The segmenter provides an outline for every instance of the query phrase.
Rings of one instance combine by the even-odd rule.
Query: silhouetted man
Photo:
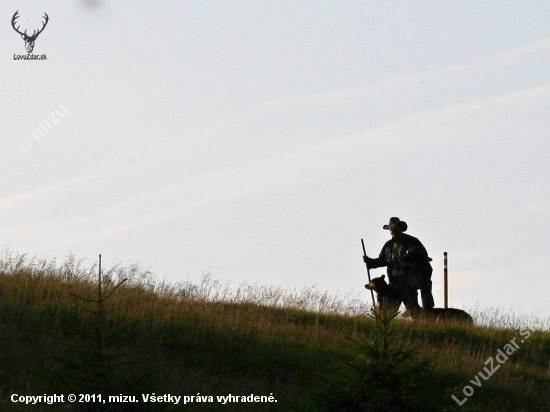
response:
[[[387,266],[387,273],[390,285],[394,286],[399,293],[407,310],[415,310],[419,308],[417,290],[420,288],[423,308],[430,309],[434,307],[434,300],[431,292],[432,288],[431,276],[433,270],[426,250],[420,241],[416,238],[404,233],[407,229],[407,224],[396,217],[391,217],[388,225],[384,225],[383,229],[390,230],[392,238],[383,247],[378,258],[372,259],[364,255],[364,260],[369,269]]]

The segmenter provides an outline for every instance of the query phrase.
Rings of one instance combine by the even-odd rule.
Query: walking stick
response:
[[[369,283],[371,282],[370,273],[369,268],[367,263],[365,262],[366,264],[367,272]],[[363,239],[361,239],[362,246],[364,254],[365,257],[366,255],[366,251]],[[373,303],[373,307],[375,307],[375,304],[374,295],[372,290],[370,290]]]

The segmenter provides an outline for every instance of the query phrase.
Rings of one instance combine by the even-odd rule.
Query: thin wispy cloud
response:
[[[266,161],[253,161],[196,176],[127,198],[88,215],[72,216],[47,223],[17,225],[1,229],[4,235],[40,233],[46,231],[62,245],[68,245],[72,242],[99,239],[106,236],[118,236],[139,227],[155,224],[198,211],[202,207],[217,202],[262,191],[283,190],[291,185],[300,184],[311,179],[318,178],[343,168],[350,168],[362,161],[367,153],[373,157],[384,156],[396,151],[404,151],[425,146],[429,147],[460,135],[460,130],[455,129],[457,122],[468,112],[481,113],[485,111],[498,110],[504,105],[518,104],[535,96],[550,96],[550,84],[518,92],[502,95],[483,100],[441,109],[430,110],[400,119],[394,123],[372,130],[329,139],[278,155]],[[70,193],[75,185],[84,185],[107,181],[109,186],[117,186],[127,173],[133,172],[134,168],[125,166],[73,178],[21,194],[0,199],[0,208],[6,209]],[[163,151],[157,151],[146,166],[156,162],[165,162]]]
[[[192,132],[183,133],[167,141],[138,146],[124,152],[110,155],[104,161],[116,162],[121,158],[139,158],[144,162],[152,156],[171,156],[179,150],[184,153],[191,147],[196,147],[200,141],[232,135],[248,125],[259,123],[267,116],[289,114],[295,111],[302,111],[316,107],[338,107],[349,102],[360,108],[367,101],[377,102],[381,96],[395,94],[397,90],[409,87],[416,87],[421,80],[430,79],[430,83],[444,87],[444,90],[435,90],[434,93],[444,95],[446,89],[461,88],[469,83],[477,84],[476,79],[480,77],[491,76],[495,71],[510,70],[510,65],[516,63],[524,65],[524,58],[542,59],[550,56],[550,39],[544,39],[472,63],[448,67],[393,79],[364,86],[321,93],[312,93],[301,95],[292,95],[265,102],[254,108],[237,113],[213,125],[208,125]],[[465,105],[477,101],[481,104],[478,96],[474,96],[469,100],[459,102]],[[519,91],[511,87],[509,93],[501,96],[518,97],[514,95]],[[457,106],[457,102],[450,101],[447,106]],[[526,92],[531,94],[535,89],[529,88]],[[486,97],[494,97],[492,92]],[[123,82],[123,75],[118,81]],[[284,125],[284,118],[279,122]]]
[[[112,173],[112,171],[102,171],[100,172],[92,173],[49,184],[42,187],[24,192],[19,194],[7,196],[0,199],[0,210],[6,211],[23,205],[26,203],[32,203],[41,201],[42,199],[49,198],[56,196],[61,192],[69,190],[73,187],[79,185],[83,185],[89,182],[95,181],[104,177]]]

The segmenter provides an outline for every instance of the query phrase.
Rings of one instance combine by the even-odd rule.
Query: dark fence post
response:
[[[448,308],[448,269],[447,252],[444,252],[444,308]]]

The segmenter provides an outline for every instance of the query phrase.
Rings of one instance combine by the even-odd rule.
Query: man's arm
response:
[[[386,243],[382,249],[380,253],[378,258],[370,258],[367,256],[363,256],[363,260],[367,265],[369,269],[370,269],[387,266],[388,264],[385,257],[385,251],[387,243]]]
[[[413,268],[423,266],[431,260],[428,256],[427,250],[418,239],[413,237],[409,237],[409,241],[407,245],[405,254],[402,259],[404,266],[409,266]]]

